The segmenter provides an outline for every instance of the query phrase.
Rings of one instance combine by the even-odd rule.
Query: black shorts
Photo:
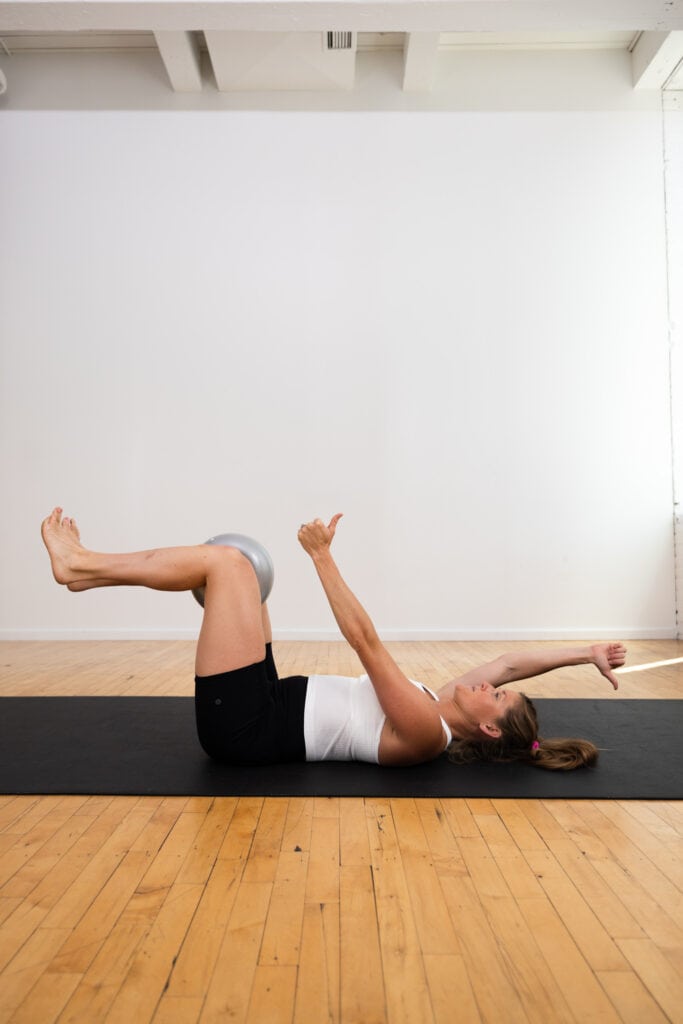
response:
[[[227,763],[249,765],[306,760],[304,732],[304,710],[308,676],[296,676],[278,679],[269,644],[264,661],[239,669],[206,677],[195,677],[195,707],[198,736],[201,745],[210,758]]]

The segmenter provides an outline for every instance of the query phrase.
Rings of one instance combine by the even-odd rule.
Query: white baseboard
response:
[[[33,641],[50,642],[73,641],[130,640],[134,641],[149,640],[196,640],[200,629],[108,629],[91,628],[93,629],[52,629],[0,630],[0,641]]]
[[[526,641],[625,640],[676,639],[676,627],[619,628],[551,629],[526,629],[522,630],[506,629],[464,630],[400,630],[384,629],[379,631],[382,640],[388,642],[431,642]],[[274,640],[289,641],[340,641],[343,637],[336,631],[323,631],[273,630]]]
[[[540,641],[612,640],[661,640],[676,639],[676,626],[666,627],[621,628],[545,629],[428,630],[385,629],[380,631],[382,640],[394,642],[409,641],[413,642]],[[38,641],[45,642],[119,640],[139,641],[150,640],[197,640],[198,629],[94,629],[0,629],[0,641]],[[274,630],[274,639],[278,641],[315,642],[339,642],[343,637],[335,630]]]

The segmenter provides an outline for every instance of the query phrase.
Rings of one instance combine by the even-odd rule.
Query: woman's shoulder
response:
[[[379,763],[386,766],[410,766],[435,760],[444,752],[451,740],[450,728],[440,715],[434,720],[439,722],[439,731],[433,734],[433,738],[428,742],[418,741],[416,737],[407,737],[399,735],[388,718],[385,720],[380,737],[378,756]]]

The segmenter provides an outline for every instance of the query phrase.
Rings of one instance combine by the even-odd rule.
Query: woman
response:
[[[56,581],[74,592],[103,586],[132,585],[177,592],[205,586],[204,614],[196,652],[195,706],[200,743],[211,758],[232,763],[251,764],[308,760],[363,760],[387,766],[411,765],[435,759],[447,750],[453,762],[521,760],[548,769],[569,769],[596,762],[597,748],[586,740],[539,738],[535,707],[525,695],[500,688],[507,683],[535,676],[562,666],[591,663],[617,688],[613,670],[625,662],[625,648],[619,643],[556,651],[526,652],[504,656],[446,684],[437,694],[405,676],[382,644],[371,621],[342,578],[330,551],[340,515],[335,515],[327,526],[319,519],[301,526],[297,538],[312,560],[342,634],[358,655],[367,674],[359,679],[334,676],[300,676],[278,679],[272,655],[270,621],[251,562],[235,548],[205,545],[159,549],[126,554],[100,554],[84,548],[75,522],[56,508],[41,526]]]

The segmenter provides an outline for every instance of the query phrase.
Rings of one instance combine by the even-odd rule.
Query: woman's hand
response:
[[[302,524],[298,532],[298,539],[305,551],[312,557],[329,548],[335,535],[337,525],[343,514],[334,515],[327,526],[319,518],[307,524]]]
[[[626,655],[626,649],[622,643],[606,643],[604,644],[596,644],[591,647],[591,654],[594,663],[603,676],[607,678],[615,690],[618,688],[618,680],[611,669],[619,668],[625,663]]]

